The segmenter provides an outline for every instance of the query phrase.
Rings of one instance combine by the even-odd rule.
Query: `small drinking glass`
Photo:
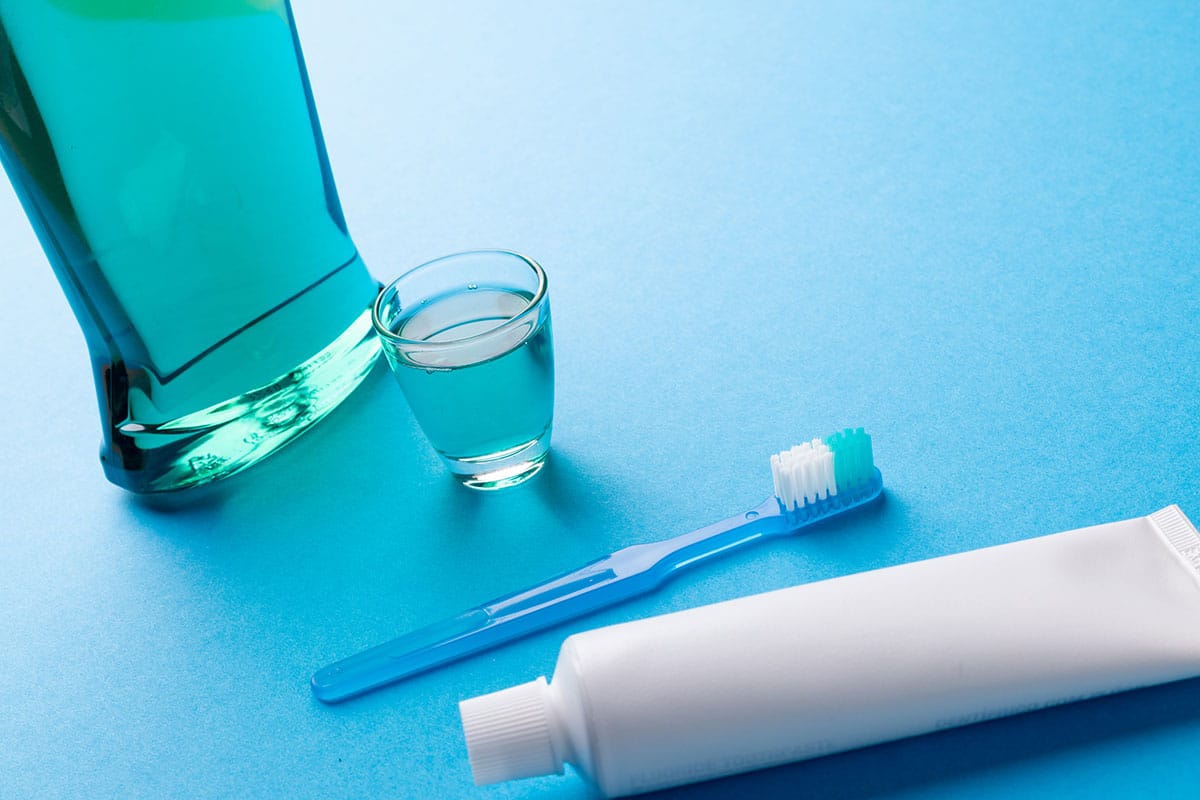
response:
[[[373,319],[384,353],[414,415],[431,444],[459,482],[473,489],[500,489],[521,483],[540,471],[549,448],[553,413],[554,365],[547,277],[536,261],[511,251],[481,250],[446,256],[414,268],[386,287],[374,302]]]

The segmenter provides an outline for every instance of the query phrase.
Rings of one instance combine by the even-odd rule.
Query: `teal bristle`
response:
[[[871,437],[861,428],[849,428],[826,437],[824,441],[834,454],[834,475],[837,488],[839,492],[858,488],[868,483],[873,475],[874,466],[871,442]]]

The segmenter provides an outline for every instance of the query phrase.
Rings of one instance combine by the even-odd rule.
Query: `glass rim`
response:
[[[383,287],[372,305],[372,322],[377,335],[399,346],[428,351],[447,350],[476,343],[519,327],[531,317],[547,295],[548,284],[547,277],[543,269],[537,261],[516,251],[504,249],[477,249],[448,254],[420,264],[405,272]],[[401,281],[421,270],[446,261],[463,257],[479,255],[498,255],[514,257],[530,267],[538,279],[537,289],[522,310],[497,326],[467,337],[445,341],[433,341],[405,338],[391,331],[381,321],[380,310],[386,295]]]

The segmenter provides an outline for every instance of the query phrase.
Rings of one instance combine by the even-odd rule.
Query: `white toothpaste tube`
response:
[[[567,761],[608,796],[634,794],[742,772],[1139,687],[1200,675],[1200,534],[1176,505],[1146,516],[794,587],[573,635],[564,642],[551,683],[541,679],[461,702],[460,710],[476,784],[561,773]]]

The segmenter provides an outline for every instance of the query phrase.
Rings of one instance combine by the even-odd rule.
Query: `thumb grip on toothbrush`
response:
[[[311,683],[313,692],[319,700],[329,703],[342,701],[459,656],[448,653],[448,645],[486,629],[490,619],[486,611],[478,606],[457,616],[409,633],[321,669],[313,675]]]
[[[648,573],[647,545],[636,545],[617,552],[532,588],[501,597],[451,618],[412,632],[321,669],[312,677],[312,690],[318,699],[327,703],[339,702],[468,655],[529,634],[655,587],[655,582]],[[651,579],[642,582],[636,579],[643,575]]]
[[[755,510],[671,539],[629,546],[530,588],[497,598],[456,616],[399,637],[321,669],[312,677],[312,690],[318,699],[329,704],[339,702],[436,667],[651,591],[682,568],[744,544],[770,532],[781,533],[789,529],[773,496]]]

